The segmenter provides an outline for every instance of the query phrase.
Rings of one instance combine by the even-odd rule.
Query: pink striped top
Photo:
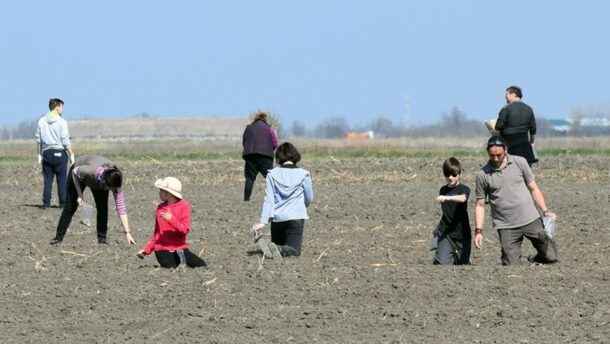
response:
[[[122,188],[120,188],[113,192],[117,214],[119,216],[127,214],[127,209],[125,204],[124,195]],[[105,169],[105,166],[98,166],[95,172],[95,176],[99,186],[103,189],[105,186],[105,182],[103,178],[103,173]],[[78,179],[78,165],[72,171],[74,177]]]

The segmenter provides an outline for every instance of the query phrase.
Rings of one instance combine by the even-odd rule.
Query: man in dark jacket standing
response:
[[[522,90],[516,86],[511,86],[506,89],[505,97],[508,104],[501,109],[494,129],[500,133],[507,145],[509,154],[520,156],[526,159],[529,165],[538,161],[533,149],[536,132],[536,123],[534,113],[531,107],[521,101],[522,95]]]
[[[260,111],[255,114],[254,121],[246,127],[243,136],[243,151],[242,156],[245,161],[245,176],[244,201],[249,201],[257,174],[260,172],[263,177],[266,177],[268,171],[273,168],[273,152],[277,147],[279,142],[276,132],[268,123],[268,113]]]

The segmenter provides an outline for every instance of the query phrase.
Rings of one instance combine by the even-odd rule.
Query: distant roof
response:
[[[568,119],[549,119],[548,122],[551,126],[568,126],[572,124],[572,121]]]

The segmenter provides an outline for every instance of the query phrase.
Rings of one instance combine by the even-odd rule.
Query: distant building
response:
[[[565,133],[571,130],[572,126],[573,125],[571,120],[567,119],[549,119],[548,122],[549,126],[555,131]]]
[[[599,117],[595,118],[588,117],[581,119],[580,124],[581,126],[598,127],[610,127],[610,120],[609,120],[605,117]]]
[[[372,131],[368,131],[364,132],[349,132],[344,135],[344,138],[348,140],[360,140],[373,139],[374,137],[374,132]]]

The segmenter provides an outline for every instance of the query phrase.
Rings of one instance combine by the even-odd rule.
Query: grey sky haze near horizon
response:
[[[450,1],[196,1],[125,1],[111,0],[100,2],[10,0],[3,2],[4,21],[0,22],[0,91],[6,103],[0,109],[0,124],[11,125],[36,118],[46,112],[48,99],[56,96],[66,101],[65,119],[131,117],[145,112],[153,116],[244,116],[260,107],[278,113],[286,126],[299,119],[312,127],[330,117],[344,117],[350,124],[364,125],[382,113],[396,123],[410,126],[434,122],[455,106],[472,118],[482,120],[495,117],[504,103],[504,89],[513,83],[524,88],[524,101],[533,107],[538,117],[568,118],[572,108],[610,103],[610,1]]]

